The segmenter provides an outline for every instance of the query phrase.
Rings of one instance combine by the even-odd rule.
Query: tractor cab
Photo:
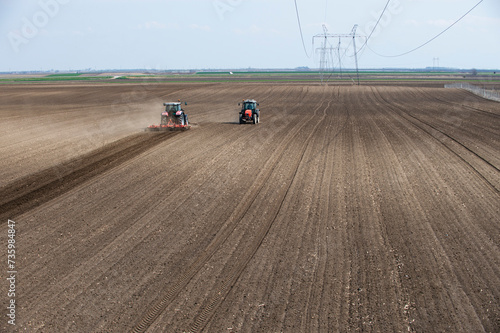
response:
[[[244,102],[243,105],[242,109],[247,110],[254,110],[256,109],[257,103],[255,102]]]
[[[165,108],[165,112],[171,112],[175,113],[179,111],[182,111],[181,104],[182,103],[164,103]]]
[[[165,109],[162,113],[160,127],[163,126],[169,128],[185,128],[189,126],[188,117],[184,112],[182,108],[182,104],[179,102],[171,102],[167,103],[164,103]],[[184,104],[187,105],[186,101]]]

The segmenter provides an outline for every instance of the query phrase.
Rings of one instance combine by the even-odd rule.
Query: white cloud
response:
[[[264,35],[262,34],[268,35],[272,35],[276,36],[282,34],[280,30],[273,28],[265,29],[261,27],[254,24],[244,29],[239,28],[235,29],[233,29],[233,32],[237,35]]]
[[[194,30],[207,31],[211,31],[211,27],[207,25],[200,25],[196,24],[192,24],[191,23],[190,28]]]
[[[404,21],[404,25],[415,27],[417,27],[421,25],[422,24],[418,21],[414,19],[412,19]]]
[[[429,25],[444,28],[448,27],[455,22],[454,20],[438,19],[434,20],[428,20],[425,22]]]
[[[478,25],[493,26],[500,26],[500,18],[496,17],[489,17],[473,15],[470,15],[466,17],[464,21],[468,24]]]
[[[169,23],[167,24],[156,21],[149,21],[144,23],[137,26],[138,29],[153,30],[158,30],[175,29],[179,29],[179,28],[178,24],[174,23]]]

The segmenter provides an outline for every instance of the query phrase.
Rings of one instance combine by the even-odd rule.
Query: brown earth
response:
[[[500,105],[460,90],[421,87],[230,84],[123,84],[7,85],[0,90],[1,170],[0,212],[2,243],[7,244],[7,219],[16,220],[16,327],[7,324],[6,309],[0,326],[2,331],[77,332],[429,332],[500,332]],[[143,133],[142,128],[159,121],[162,102],[180,98],[189,102],[186,110],[194,127],[189,131],[178,133]],[[237,125],[237,102],[243,98],[255,98],[261,103],[261,124]],[[8,300],[6,290],[2,293],[4,310]]]

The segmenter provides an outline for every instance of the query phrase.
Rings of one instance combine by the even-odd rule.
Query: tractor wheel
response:
[[[255,114],[252,115],[252,120],[253,124],[257,124],[257,115]]]
[[[240,115],[239,118],[239,123],[242,124],[244,123],[242,115]]]

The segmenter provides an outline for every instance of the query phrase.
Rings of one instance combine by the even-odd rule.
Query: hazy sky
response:
[[[322,32],[322,23],[326,24],[330,33],[350,33],[354,24],[359,24],[358,35],[369,35],[387,0],[297,0],[307,51],[311,57],[307,57],[301,42],[293,0],[0,0],[0,71],[20,70],[117,69],[143,68],[150,69],[225,68],[294,68],[300,66],[319,67],[319,52],[312,52],[312,36]],[[425,42],[443,30],[474,6],[480,0],[392,0],[379,26],[368,43],[371,50],[366,48],[360,53],[359,64],[361,68],[400,67],[422,68],[437,65],[435,58],[439,58],[439,65],[445,67],[500,69],[500,0],[485,0],[463,20],[439,38],[417,51],[402,57],[388,58],[374,54],[394,55],[408,51]],[[340,42],[342,67],[354,67],[352,46],[348,38]],[[339,42],[331,40],[331,47],[337,47]],[[362,45],[362,38],[357,38],[358,48]],[[321,46],[318,39],[314,47]]]

